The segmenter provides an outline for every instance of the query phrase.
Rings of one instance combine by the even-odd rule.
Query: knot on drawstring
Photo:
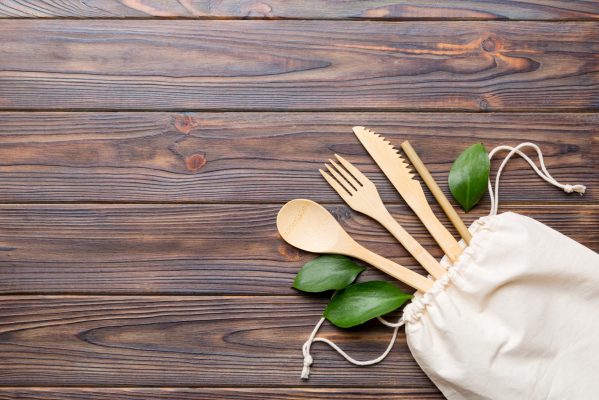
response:
[[[315,326],[312,332],[307,341],[303,344],[302,348],[303,358],[303,367],[301,375],[301,379],[308,379],[310,374],[310,368],[313,362],[313,358],[310,353],[312,343],[319,340],[325,341],[326,339],[315,338],[318,331],[326,319],[322,316],[319,321]]]
[[[564,192],[569,193],[576,192],[580,194],[580,195],[584,194],[586,190],[586,186],[578,184],[576,185],[565,184],[563,188]]]
[[[313,358],[310,354],[310,341],[306,341],[302,347],[303,356],[304,358],[303,363],[303,367],[301,375],[301,379],[309,379],[310,372],[310,368],[313,362]]]
[[[576,184],[577,185],[562,184],[555,179],[548,171],[545,165],[543,155],[541,150],[535,143],[525,142],[514,147],[508,146],[498,146],[489,153],[490,161],[498,151],[504,150],[509,152],[502,162],[497,172],[494,191],[489,177],[488,187],[491,203],[491,210],[489,215],[496,215],[498,210],[499,196],[499,180],[502,172],[509,159],[515,154],[520,155],[543,180],[561,189],[567,193],[577,192],[581,195],[585,194],[586,188],[584,185]],[[539,160],[540,168],[532,161],[530,157],[523,153],[520,149],[528,147],[533,148],[536,152]]]

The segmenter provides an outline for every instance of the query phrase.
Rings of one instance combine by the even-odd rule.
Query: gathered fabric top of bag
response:
[[[498,201],[498,185],[502,170],[514,153],[522,156],[544,180],[569,192],[585,193],[583,185],[562,185],[549,174],[545,167],[540,149],[532,143],[523,143],[516,147],[500,146],[489,154],[490,159],[499,151],[509,150],[497,173],[494,192],[490,180],[491,213],[471,224],[472,241],[455,264],[451,265],[445,256],[440,262],[448,271],[428,292],[416,295],[411,303],[406,306],[399,321],[394,324],[379,317],[381,322],[394,329],[390,344],[382,355],[373,360],[359,361],[352,358],[331,341],[315,336],[325,319],[320,320],[304,346],[304,367],[301,377],[307,379],[312,361],[310,349],[313,342],[325,342],[355,365],[371,365],[382,361],[391,350],[400,327],[405,324],[408,345],[417,363],[448,399],[589,399],[599,393],[599,380],[595,379],[599,366],[599,343],[596,333],[599,329],[599,319],[592,317],[599,307],[599,255],[575,241],[531,218],[510,212],[497,215]],[[520,150],[530,146],[538,152],[540,169]]]

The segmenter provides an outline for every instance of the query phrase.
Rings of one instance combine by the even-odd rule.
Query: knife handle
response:
[[[458,242],[445,227],[434,214],[430,206],[426,208],[421,208],[418,210],[414,210],[417,215],[424,225],[452,263],[456,262],[463,251]]]
[[[408,140],[401,143],[401,147],[413,166],[417,171],[445,213],[466,243],[466,244],[470,244],[472,236],[465,224],[438,185],[433,177]]]

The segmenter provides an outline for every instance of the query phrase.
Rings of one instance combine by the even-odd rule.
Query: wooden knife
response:
[[[454,263],[462,252],[462,250],[457,241],[436,217],[426,199],[420,182],[414,179],[414,175],[410,170],[407,163],[389,141],[372,131],[361,126],[354,126],[353,131],[362,144],[409,206],[413,210],[448,257]]]

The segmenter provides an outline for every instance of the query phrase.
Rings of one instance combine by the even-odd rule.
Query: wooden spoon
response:
[[[330,253],[346,255],[365,261],[391,276],[420,291],[425,292],[431,288],[433,281],[365,248],[352,239],[336,220],[324,207],[313,201],[304,199],[296,199],[287,203],[282,207],[277,216],[277,228],[283,239],[292,245],[303,250],[316,253]]]

